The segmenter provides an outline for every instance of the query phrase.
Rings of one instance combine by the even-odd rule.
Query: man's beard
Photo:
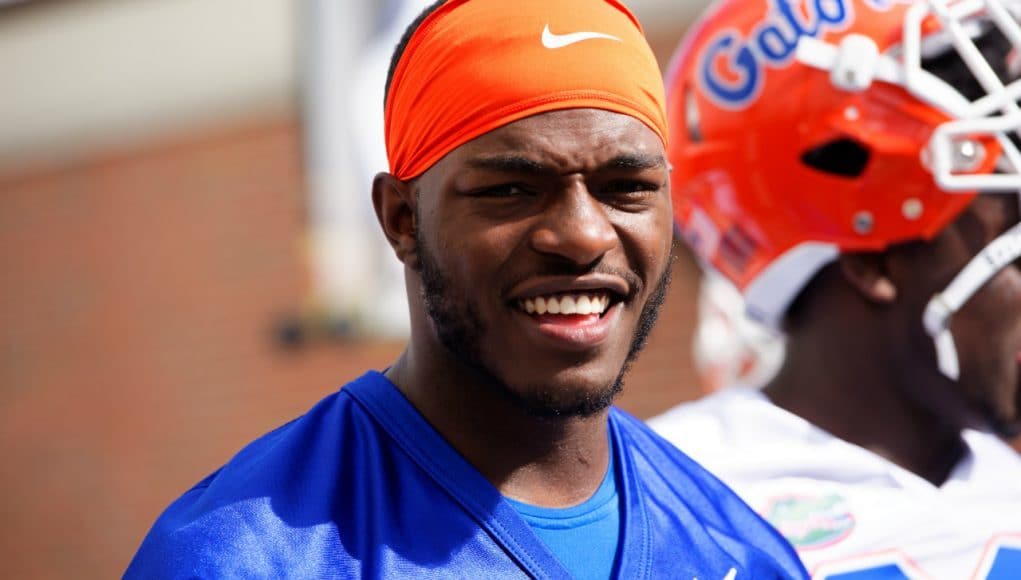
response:
[[[533,385],[520,393],[508,387],[484,361],[479,346],[486,330],[473,301],[466,296],[453,296],[449,280],[442,271],[421,236],[416,233],[419,266],[418,270],[422,280],[422,299],[427,313],[432,321],[442,345],[495,391],[532,416],[547,418],[589,417],[608,408],[623,388],[624,379],[637,355],[644,347],[657,318],[671,280],[671,268],[667,268],[642,310],[626,358],[613,382],[594,392],[584,392],[565,400],[563,393],[551,391],[546,385]]]

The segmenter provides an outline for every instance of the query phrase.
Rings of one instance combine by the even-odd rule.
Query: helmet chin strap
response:
[[[994,276],[1021,256],[1021,223],[1018,223],[992,241],[975,256],[955,277],[943,291],[933,296],[924,311],[923,323],[927,331],[934,341],[939,369],[944,375],[953,380],[959,380],[960,374],[959,361],[955,342],[950,326],[952,316],[984,285]]]

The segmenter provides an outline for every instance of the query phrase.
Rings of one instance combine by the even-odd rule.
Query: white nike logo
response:
[[[556,49],[564,47],[587,40],[598,39],[604,39],[622,42],[620,38],[605,33],[583,31],[565,34],[555,34],[551,32],[548,23],[542,33],[542,45],[549,49]]]
[[[732,567],[724,578],[723,580],[736,580],[737,572],[736,568]],[[698,580],[698,576],[694,577],[693,576],[693,580]]]

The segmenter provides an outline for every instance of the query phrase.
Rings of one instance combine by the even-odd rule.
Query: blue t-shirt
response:
[[[605,477],[597,491],[586,502],[567,508],[545,508],[507,499],[576,580],[604,580],[611,577],[619,543],[620,531],[620,506],[615,480],[613,454],[610,452],[610,463]]]
[[[199,578],[504,578],[569,579],[571,573],[499,491],[442,438],[391,382],[378,372],[370,372],[319,403],[303,416],[252,442],[221,468],[172,503],[155,523],[124,574],[128,579]],[[632,579],[676,578],[808,578],[794,551],[784,539],[723,484],[637,420],[613,408],[606,424],[615,459],[620,507],[620,541],[612,577]]]

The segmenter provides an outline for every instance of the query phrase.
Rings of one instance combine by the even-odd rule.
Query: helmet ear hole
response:
[[[837,176],[852,178],[860,176],[864,171],[871,156],[870,151],[862,144],[852,139],[843,137],[819,145],[803,153],[801,157],[802,162],[813,169]]]

